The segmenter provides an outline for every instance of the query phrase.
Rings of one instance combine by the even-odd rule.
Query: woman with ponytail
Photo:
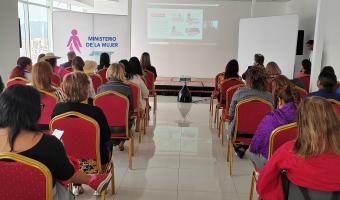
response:
[[[26,78],[25,72],[26,73],[30,73],[32,69],[32,60],[30,58],[26,57],[19,57],[17,61],[17,65],[16,66],[11,72],[9,79],[15,78],[17,77]]]
[[[291,123],[295,121],[296,115],[297,107],[300,101],[299,94],[295,91],[294,86],[286,76],[280,75],[273,80],[273,91],[274,101],[276,109],[266,115],[261,122],[258,127],[252,140],[250,147],[251,156],[251,160],[255,166],[260,169],[264,166],[268,158],[268,153],[269,141],[271,133],[274,129],[280,126]]]

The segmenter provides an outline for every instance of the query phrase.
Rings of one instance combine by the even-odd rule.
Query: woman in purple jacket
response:
[[[277,108],[265,116],[259,125],[252,139],[250,147],[251,156],[250,158],[253,163],[257,168],[261,169],[265,164],[268,158],[269,139],[272,131],[276,128],[283,125],[291,123],[295,121],[297,106],[299,104],[300,100],[299,94],[295,91],[293,86],[289,79],[282,75],[280,75],[273,80],[273,93],[275,104]]]

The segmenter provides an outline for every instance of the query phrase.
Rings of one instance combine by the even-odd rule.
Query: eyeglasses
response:
[[[40,104],[41,111],[42,110],[43,110],[45,106],[45,104]]]

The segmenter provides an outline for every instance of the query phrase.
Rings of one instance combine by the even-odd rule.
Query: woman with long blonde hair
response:
[[[130,88],[125,82],[126,82],[124,65],[120,63],[114,63],[110,65],[111,66],[107,69],[106,76],[108,82],[102,85],[98,88],[98,94],[108,91],[115,91],[125,96],[129,99],[129,122],[128,129],[132,128],[133,122],[133,120],[132,115],[134,111],[133,102],[132,92]],[[124,144],[125,140],[121,140],[119,144],[119,148],[122,152],[124,149]]]
[[[147,70],[153,73],[154,75],[154,80],[156,80],[157,76],[156,68],[155,67],[151,65],[151,61],[150,54],[148,52],[144,52],[141,57],[141,65],[143,69],[143,70]]]
[[[281,171],[286,170],[289,181],[294,184],[301,187],[318,191],[331,192],[340,191],[340,172],[339,168],[340,164],[340,119],[333,106],[330,102],[323,98],[319,97],[309,97],[300,103],[297,114],[297,125],[298,135],[296,141],[287,142],[278,149],[270,160],[266,164],[261,171],[259,179],[257,183],[257,188],[260,198],[265,199],[272,199],[283,200],[284,196],[282,191],[281,176]]]

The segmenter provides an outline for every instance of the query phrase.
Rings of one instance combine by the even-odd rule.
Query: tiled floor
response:
[[[141,144],[136,143],[135,152],[135,156],[133,160],[133,170],[127,170],[127,151],[121,152],[115,150],[113,158],[115,164],[116,184],[116,193],[113,197],[109,189],[107,199],[126,200],[189,200],[193,199],[198,200],[244,200],[248,199],[250,180],[251,165],[247,153],[243,161],[234,156],[233,177],[229,177],[228,167],[225,154],[226,146],[222,147],[217,137],[216,128],[210,128],[209,105],[204,100],[194,104],[186,104],[176,103],[173,97],[161,97],[158,103],[157,115],[152,115],[150,125],[147,130],[147,134],[143,138]],[[92,194],[92,190],[85,186],[85,193],[77,197],[77,199],[97,199]]]

